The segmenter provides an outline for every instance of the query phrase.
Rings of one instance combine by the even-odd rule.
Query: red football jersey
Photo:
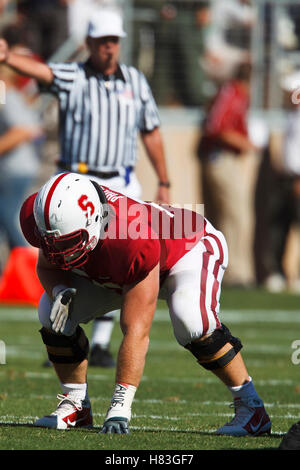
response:
[[[234,80],[221,86],[212,103],[210,108],[207,113],[203,128],[201,143],[199,150],[199,156],[205,156],[218,149],[239,152],[239,148],[233,147],[223,140],[222,134],[229,131],[234,131],[246,137],[248,136],[248,122],[247,118],[249,107],[249,94]]]
[[[101,186],[106,196],[110,214],[109,213],[107,227],[94,250],[90,252],[88,260],[80,269],[84,275],[101,284],[116,284],[121,287],[142,280],[160,262],[161,279],[178,260],[196,244],[205,233],[206,220],[203,216],[193,211],[181,208],[176,208],[169,206],[162,206],[152,203],[134,200],[108,188]],[[33,205],[37,192],[24,201],[20,214],[20,222],[23,233],[28,242],[35,247],[40,247],[39,238],[36,233],[37,229],[33,213]]]

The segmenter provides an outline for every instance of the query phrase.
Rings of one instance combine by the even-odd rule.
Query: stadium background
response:
[[[178,204],[202,204],[201,167],[196,151],[201,133],[201,125],[207,105],[216,91],[216,83],[203,69],[202,60],[205,55],[204,37],[206,28],[195,28],[195,12],[198,6],[208,3],[201,0],[181,2],[177,0],[170,2],[139,0],[135,1],[109,0],[99,0],[98,5],[119,7],[123,13],[125,25],[128,36],[123,42],[121,59],[143,71],[148,79],[159,107],[162,124],[162,131],[172,187],[172,202]],[[276,133],[282,130],[287,112],[285,95],[281,85],[282,79],[300,67],[300,2],[285,0],[255,0],[251,3],[256,9],[256,19],[251,29],[245,34],[245,28],[235,26],[227,35],[232,45],[248,49],[252,62],[251,85],[251,106],[249,116],[249,127],[255,139],[262,141],[264,146],[268,146],[270,135],[276,146]],[[57,142],[57,102],[48,95],[40,95],[35,104],[40,113],[45,135],[42,153],[41,171],[36,180],[36,187],[54,172],[58,151]],[[300,256],[297,230],[295,226],[289,234],[284,262],[287,275],[296,290],[299,276]],[[143,199],[150,200],[154,197],[156,184],[155,174],[140,145],[137,173],[143,187]],[[71,36],[48,58],[55,61],[84,60],[87,55],[86,49]],[[4,0],[5,6],[0,17],[0,31],[15,20],[18,2]],[[176,9],[176,20],[166,21],[162,16],[162,10],[166,5]],[[2,246],[2,267],[8,251]],[[183,46],[178,40],[178,36],[187,38]],[[264,195],[258,204],[263,205]],[[192,36],[196,43],[192,48],[192,42]],[[261,153],[258,158],[262,161]]]
[[[200,136],[201,123],[205,115],[206,106],[216,90],[215,83],[200,70],[201,56],[194,54],[194,74],[172,76],[171,70],[161,58],[178,52],[174,36],[163,30],[163,22],[160,12],[166,2],[155,0],[120,0],[114,2],[123,12],[128,36],[122,46],[122,60],[137,67],[144,72],[151,86],[159,107],[162,124],[162,130],[172,186],[172,202],[180,204],[202,204],[201,167],[196,151]],[[278,415],[274,422],[278,438],[298,416],[299,389],[294,366],[290,362],[291,342],[298,338],[293,326],[299,322],[298,313],[297,283],[300,269],[300,249],[298,228],[295,224],[290,233],[285,252],[285,266],[287,275],[294,288],[278,296],[259,291],[252,292],[224,291],[225,317],[237,325],[237,333],[242,335],[251,348],[246,351],[259,380],[259,387],[268,386],[267,401],[278,407]],[[283,79],[300,68],[300,2],[285,0],[252,0],[258,14],[248,37],[243,28],[228,32],[233,44],[249,47],[252,64],[250,117],[256,138],[268,143],[269,135],[273,136],[276,145],[276,135],[283,129],[287,114],[286,97],[281,85]],[[55,382],[48,373],[43,373],[41,367],[43,355],[37,334],[33,335],[31,327],[38,328],[34,321],[34,311],[29,308],[26,321],[26,311],[6,307],[7,302],[3,302],[1,306],[3,322],[0,337],[6,341],[9,368],[1,369],[1,377],[12,389],[13,403],[1,413],[9,416],[0,419],[2,425],[11,422],[28,424],[31,420],[32,411],[23,406],[24,398],[13,394],[16,389],[23,387],[31,402],[40,394],[50,395],[49,389],[56,391]],[[39,95],[34,104],[41,113],[45,136],[42,152],[41,170],[32,189],[39,187],[54,171],[58,152],[57,139],[57,102],[48,95]],[[158,380],[152,388],[148,385],[140,398],[140,415],[147,406],[141,401],[163,393],[155,365],[164,357],[169,344],[165,343],[160,357],[156,350],[165,340],[164,331],[169,336],[169,330],[160,329],[159,323],[156,327],[159,331],[153,346],[155,360],[146,372]],[[179,424],[179,434],[175,439],[173,433],[168,443],[161,444],[158,433],[155,445],[146,434],[144,448],[180,448],[189,448],[190,444],[186,429],[195,434],[198,424]],[[156,187],[155,175],[140,145],[140,156],[137,172],[143,187],[143,198],[152,200]],[[169,2],[177,9],[177,26],[183,35],[190,33],[192,9],[204,2],[186,0]],[[53,55],[51,60],[64,61],[72,59],[80,60],[86,58],[86,50],[69,37]],[[50,445],[46,435],[41,443],[34,443],[35,435],[28,437],[27,444],[22,444],[21,429],[14,428],[12,435],[0,427],[0,436],[3,440],[2,448],[11,448],[10,438],[29,448],[46,448]],[[182,382],[179,389],[167,389],[165,399],[173,414],[173,403],[181,405],[180,413],[185,414],[185,404],[181,403],[185,373],[189,373],[183,362],[177,380]],[[12,0],[7,3],[0,17],[0,31],[16,17],[16,2]],[[206,444],[208,448],[237,447],[243,448],[243,444],[232,441],[211,442],[209,437]],[[203,408],[203,415],[211,415],[209,422],[204,419],[202,440],[208,428],[214,427],[213,403],[211,409]],[[203,77],[197,94],[187,96],[183,93],[199,75]],[[101,375],[94,373],[94,380],[109,381],[105,387],[105,395],[109,396],[110,371]],[[2,242],[0,251],[2,268],[9,255],[7,247]],[[209,381],[195,379],[194,389],[209,389]],[[2,391],[0,397],[1,410],[9,401],[10,391]],[[50,389],[45,384],[36,386],[33,379],[39,375],[50,381]],[[152,423],[145,424],[141,418],[141,425],[137,424],[137,429],[156,430]],[[174,72],[184,70],[184,63],[177,58]],[[17,346],[19,335],[24,355],[21,362],[17,357],[20,352]],[[166,429],[174,430],[167,419],[158,431]],[[239,324],[239,317],[235,317],[236,311],[248,312]],[[261,440],[260,445],[276,446],[278,442]],[[157,409],[152,405],[154,414],[163,416],[165,408]],[[274,327],[269,328],[274,310],[277,314]],[[117,332],[113,343],[116,351],[119,338]],[[218,393],[213,392],[211,398],[216,404]],[[286,324],[284,314],[285,310],[289,311]],[[182,357],[178,354],[176,360],[179,365]],[[79,446],[80,437],[73,441]],[[139,441],[133,448],[141,448]],[[69,449],[73,444],[68,437]],[[59,447],[54,438],[52,445]],[[267,373],[263,372],[262,365],[267,368]],[[157,52],[167,51],[158,57]],[[165,366],[171,368],[172,364],[167,362]],[[34,355],[29,359],[31,348]],[[113,3],[102,1],[98,3],[107,4]],[[288,407],[287,413],[281,407]],[[255,336],[256,351],[253,345]],[[162,321],[166,321],[164,312]]]

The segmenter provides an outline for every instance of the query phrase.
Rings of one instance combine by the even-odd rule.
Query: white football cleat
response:
[[[235,411],[235,416],[230,422],[219,428],[215,433],[219,435],[238,436],[256,436],[271,432],[271,422],[269,417],[265,410],[263,402],[259,398],[253,397],[247,398],[236,398],[231,406],[233,406]]]
[[[35,421],[34,426],[63,430],[78,427],[84,427],[88,428],[93,426],[93,420],[90,401],[88,399],[84,400],[78,399],[74,396],[58,394],[57,397],[60,401],[56,410],[51,414],[38,419]]]

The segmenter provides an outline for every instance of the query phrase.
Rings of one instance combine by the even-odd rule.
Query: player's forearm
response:
[[[149,334],[138,328],[131,327],[125,331],[123,326],[124,337],[119,350],[117,363],[116,380],[115,388],[111,403],[106,415],[104,426],[105,428],[105,423],[111,423],[111,420],[119,420],[118,427],[122,427],[122,419],[124,424],[124,420],[130,421],[131,415],[131,409],[135,394],[143,373],[145,363],[145,359],[149,343]]]
[[[149,344],[149,335],[141,335],[134,331],[132,332],[125,334],[119,350],[118,356],[116,378],[116,383],[124,383],[138,387],[144,370],[146,356]]]
[[[72,287],[69,282],[67,274],[61,270],[49,268],[42,267],[38,265],[37,268],[37,274],[40,281],[43,287],[50,298],[54,297],[54,293],[53,291],[57,286]]]
[[[152,298],[151,292],[146,300],[142,299],[134,287],[128,294],[123,303],[121,311],[120,322],[121,329],[123,333],[123,340],[119,349],[116,376],[117,382],[123,382],[138,387],[142,376],[149,344],[149,336],[152,322],[156,306],[156,296]],[[149,285],[149,292],[151,289],[151,285]],[[149,294],[146,292],[145,297]]]
[[[120,318],[120,324],[123,335],[123,340],[119,350],[116,376],[117,382],[122,382],[138,387],[143,373],[149,342],[149,337],[151,326],[155,311],[159,289],[159,262],[143,280],[130,286],[124,286],[123,293],[123,299]]]
[[[30,57],[15,53],[9,51],[6,60],[6,64],[20,74],[28,76],[35,79],[43,84],[50,85],[53,80],[53,76],[52,72],[50,68],[47,64],[40,62]]]

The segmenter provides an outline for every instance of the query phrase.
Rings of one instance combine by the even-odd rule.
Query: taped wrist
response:
[[[192,354],[196,357],[199,364],[208,370],[213,370],[226,367],[233,359],[243,346],[239,338],[233,336],[228,328],[223,323],[221,328],[216,330],[208,337],[201,341],[191,343],[185,346],[186,349],[190,350]],[[228,343],[232,344],[232,348],[220,356],[212,360],[209,360],[209,356],[214,356]]]
[[[68,336],[56,334],[43,327],[40,331],[43,341],[46,347],[49,359],[51,362],[61,364],[73,364],[81,362],[88,357],[89,349],[89,342],[82,328],[78,324],[76,331],[72,336]]]
[[[131,406],[136,392],[136,388],[135,386],[123,383],[116,383],[114,393],[111,402],[110,407],[107,412],[106,416],[106,420],[117,417],[126,417],[130,422],[131,416]]]

